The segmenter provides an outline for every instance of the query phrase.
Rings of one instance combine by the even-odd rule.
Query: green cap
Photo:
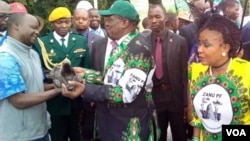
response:
[[[138,12],[137,12],[135,8],[131,3],[127,1],[123,1],[119,0],[120,1],[115,1],[108,10],[99,10],[99,14],[103,16],[118,15],[122,17],[124,17],[132,20],[135,21],[139,22],[140,21]]]

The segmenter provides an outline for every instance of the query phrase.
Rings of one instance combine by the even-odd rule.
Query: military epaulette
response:
[[[83,36],[81,34],[74,32],[70,32],[70,34],[79,35]]]
[[[39,36],[40,37],[47,36],[49,33],[45,33]]]
[[[85,38],[86,40],[86,37],[80,34],[76,33],[70,32],[71,35],[72,33],[74,37],[79,38]]]

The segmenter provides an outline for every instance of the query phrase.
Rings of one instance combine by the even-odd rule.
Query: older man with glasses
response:
[[[8,17],[11,13],[11,12],[9,4],[4,1],[0,0],[0,8],[1,6],[0,13],[0,47],[1,47],[3,43],[7,36],[6,26],[6,22],[8,18]]]

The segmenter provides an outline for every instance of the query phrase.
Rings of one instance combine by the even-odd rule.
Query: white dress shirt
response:
[[[102,28],[100,26],[99,28],[95,30],[91,28],[89,28],[90,32],[92,32],[103,37],[105,37],[105,34]]]
[[[69,33],[63,37],[62,37],[59,35],[54,31],[53,33],[54,37],[61,46],[62,46],[62,42],[61,38],[64,38],[65,39],[64,43],[66,47],[68,46],[68,42],[69,38],[68,40],[69,36]]]
[[[112,50],[112,48],[113,48],[111,43],[113,40],[109,38],[108,39],[106,51],[105,58],[104,69],[106,65],[110,56],[110,54]],[[118,45],[119,46],[122,42],[128,35],[127,33],[126,35],[122,37],[118,40],[116,40],[116,41]],[[118,50],[119,52],[119,47]]]

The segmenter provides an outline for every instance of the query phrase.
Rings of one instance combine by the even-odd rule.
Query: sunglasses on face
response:
[[[0,19],[5,19],[9,17],[10,15],[11,14],[1,13],[0,14]]]

